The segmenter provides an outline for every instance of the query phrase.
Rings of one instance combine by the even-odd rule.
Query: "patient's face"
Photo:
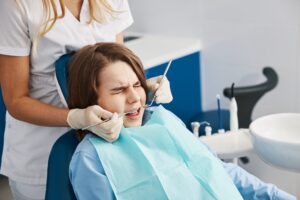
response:
[[[144,113],[144,109],[142,106],[145,104],[146,98],[145,90],[141,85],[137,76],[128,64],[122,61],[118,61],[109,65],[102,70],[99,75],[100,84],[98,90],[98,103],[102,108],[112,112],[122,113],[127,112],[134,112],[124,116],[124,127],[132,127],[141,126],[142,122],[142,118]]]

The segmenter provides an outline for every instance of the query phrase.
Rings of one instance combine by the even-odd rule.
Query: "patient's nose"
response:
[[[128,103],[134,103],[138,101],[140,101],[141,98],[139,93],[136,91],[134,87],[130,87],[128,91],[128,94],[127,99]]]

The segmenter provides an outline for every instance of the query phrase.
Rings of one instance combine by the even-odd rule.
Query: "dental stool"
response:
[[[69,165],[73,154],[79,142],[76,136],[76,130],[70,130],[59,138],[55,143],[52,148],[49,158],[48,163],[48,170],[46,188],[46,194],[45,199],[48,200],[76,200],[76,199],[71,183],[69,179]],[[70,53],[65,55],[58,59],[55,65],[56,71],[56,75],[58,83],[60,87],[61,91],[66,100],[68,96],[67,92],[68,66],[69,61],[73,54],[74,53]]]

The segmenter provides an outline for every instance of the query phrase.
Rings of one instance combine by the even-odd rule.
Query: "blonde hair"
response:
[[[54,25],[57,20],[63,18],[65,15],[65,0],[59,0],[59,5],[60,6],[56,5],[56,0],[42,0],[43,2],[43,7],[45,15],[43,21],[41,29],[38,35],[35,39],[33,43],[33,45],[34,49],[41,38],[48,32],[52,29]],[[107,0],[88,0],[89,4],[89,8],[90,18],[88,22],[86,23],[90,23],[94,20],[100,23],[105,23],[108,21],[108,17],[110,17],[115,18],[115,14],[116,12],[108,2]],[[61,9],[61,13],[59,16],[58,12],[58,9],[60,7]],[[50,15],[52,14],[53,16]]]

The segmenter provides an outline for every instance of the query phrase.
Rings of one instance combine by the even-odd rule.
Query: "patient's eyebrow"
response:
[[[129,85],[120,85],[122,86],[115,87],[109,90],[113,91],[117,91],[125,89],[129,87]],[[140,82],[139,80],[137,81],[132,85],[134,86],[141,83]]]
[[[129,86],[125,85],[123,86],[115,87],[109,90],[113,91],[117,91],[125,89]]]

